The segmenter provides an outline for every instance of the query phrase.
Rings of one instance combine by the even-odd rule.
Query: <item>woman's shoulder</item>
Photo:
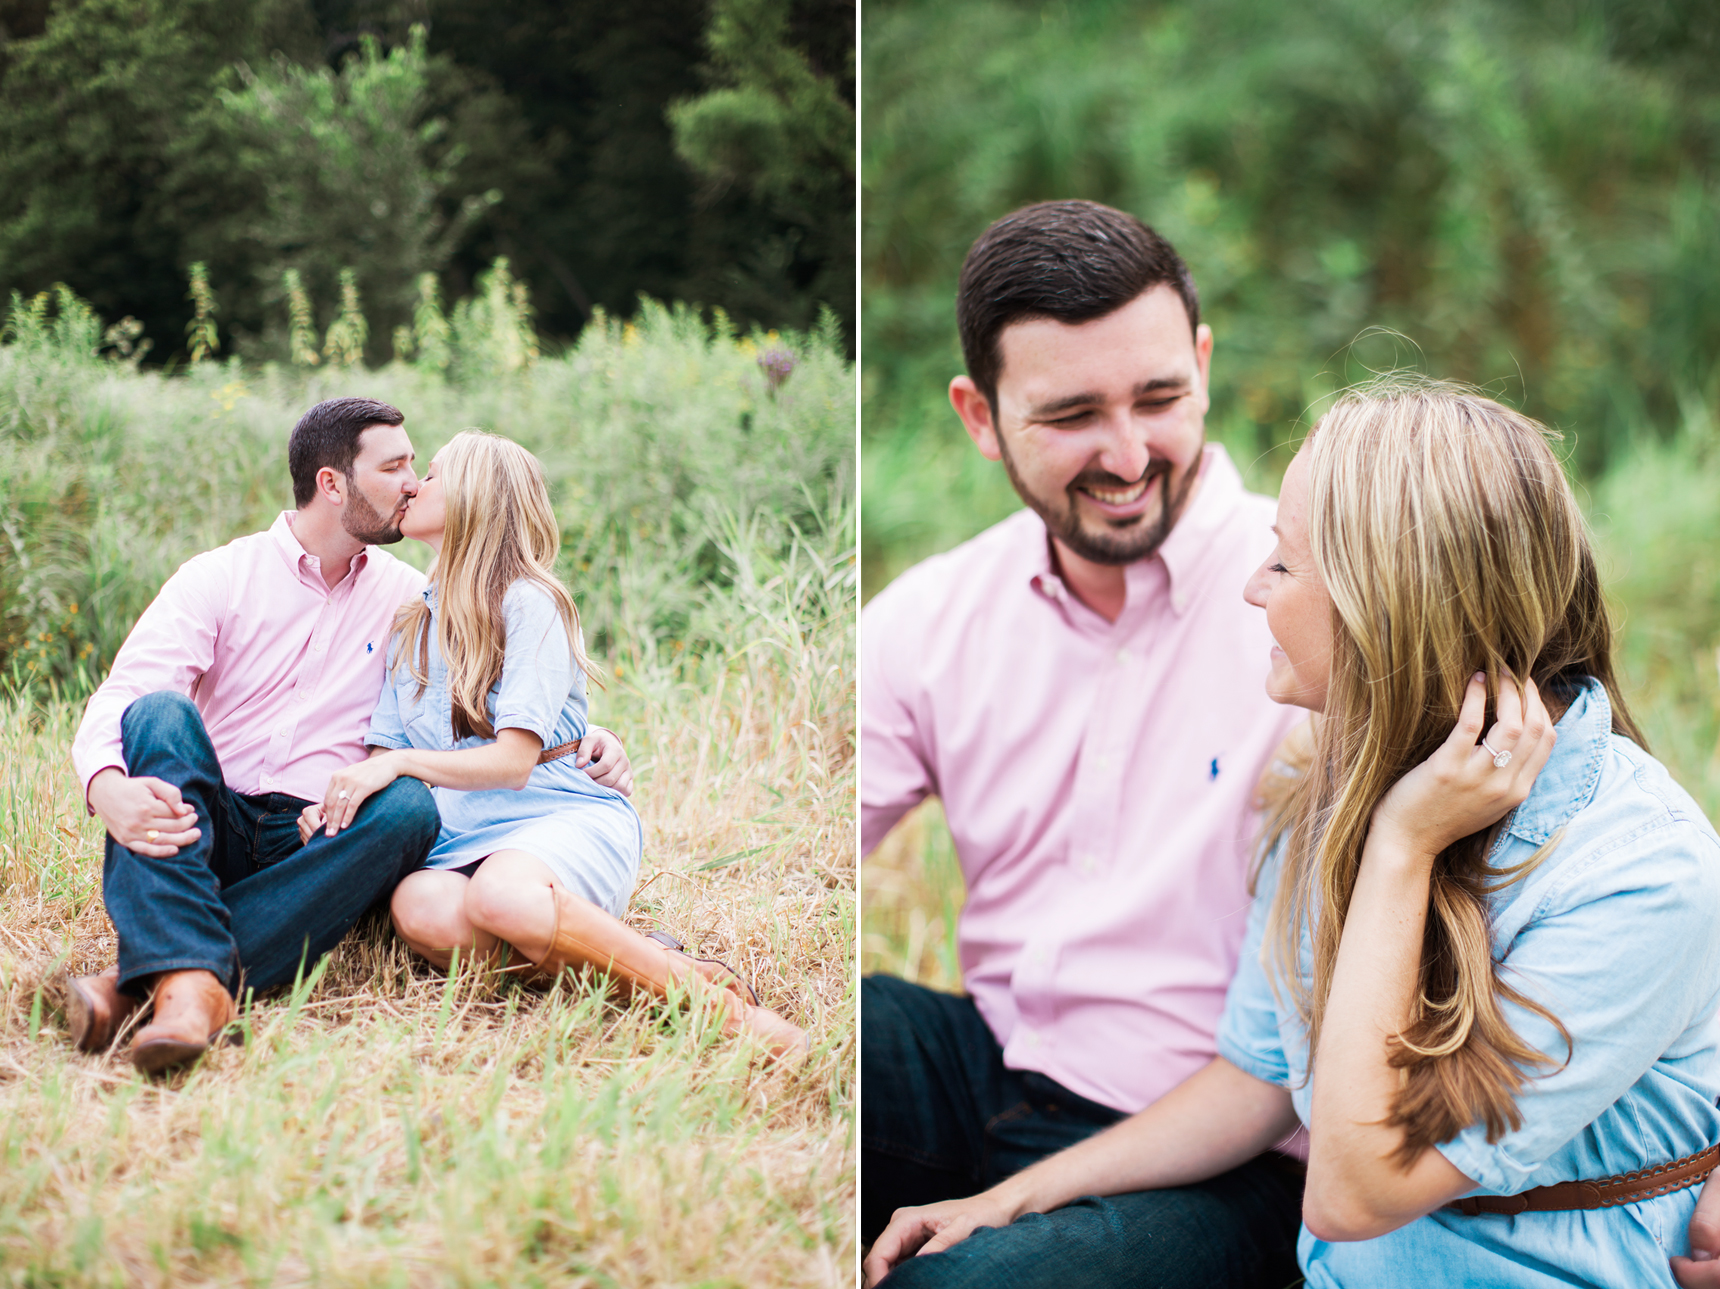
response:
[[[503,597],[503,612],[509,623],[547,622],[561,619],[560,601],[550,586],[535,578],[521,577],[509,586]]]
[[[1539,872],[1543,910],[1629,892],[1656,901],[1651,892],[1664,892],[1668,906],[1720,931],[1720,837],[1705,813],[1659,761],[1626,736],[1609,733],[1595,765],[1593,793],[1561,826],[1544,837],[1514,828],[1523,842],[1554,847]]]

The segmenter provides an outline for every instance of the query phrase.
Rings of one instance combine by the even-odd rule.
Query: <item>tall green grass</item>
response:
[[[332,370],[204,361],[164,376],[100,354],[101,325],[68,296],[16,306],[0,359],[0,1085],[0,1284],[251,1284],[830,1285],[851,1283],[854,1252],[854,563],[853,378],[835,335],[737,336],[678,307],[647,306],[633,325],[596,324],[569,353],[485,366],[456,333],[450,363]],[[628,916],[641,929],[663,926],[747,974],[767,1003],[813,1032],[814,1055],[800,1072],[776,1071],[702,1012],[615,1003],[588,986],[535,995],[471,969],[445,978],[412,961],[381,919],[369,920],[299,986],[250,1002],[245,1042],[162,1084],[136,1077],[120,1049],[85,1057],[67,1045],[59,981],[113,961],[113,934],[100,901],[100,823],[87,817],[67,753],[83,699],[162,580],[190,554],[264,526],[291,503],[283,447],[297,415],[321,397],[376,396],[403,408],[421,463],[458,429],[477,425],[513,436],[545,461],[564,534],[562,567],[611,686],[593,697],[593,718],[621,732],[636,767],[647,856]],[[775,386],[757,361],[766,347],[792,354],[793,373]]]

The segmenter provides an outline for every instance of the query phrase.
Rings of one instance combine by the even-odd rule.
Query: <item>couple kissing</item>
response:
[[[454,436],[420,478],[400,410],[366,398],[321,401],[294,426],[287,448],[295,505],[268,528],[186,562],[139,619],[86,709],[72,751],[88,807],[107,827],[102,894],[119,941],[115,964],[67,985],[72,1042],[83,1051],[111,1047],[141,1006],[154,1009],[131,1043],[133,1064],[151,1074],[195,1061],[233,1022],[239,990],[277,987],[336,946],[367,909],[387,899],[395,930],[416,953],[445,969],[455,953],[500,961],[542,983],[569,969],[600,972],[623,993],[702,995],[722,1010],[725,1031],[752,1033],[779,1060],[805,1053],[808,1035],[761,1004],[743,979],[717,961],[690,958],[666,932],[643,936],[622,922],[644,846],[627,755],[617,735],[588,724],[587,681],[602,678],[585,652],[574,601],[553,571],[560,537],[540,463],[507,437],[472,430]],[[428,578],[380,548],[407,536],[436,553]]]

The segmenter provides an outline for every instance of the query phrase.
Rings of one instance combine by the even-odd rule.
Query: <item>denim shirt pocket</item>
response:
[[[402,707],[407,738],[413,747],[421,750],[446,751],[452,746],[450,706],[445,684],[439,685],[433,680],[420,699],[408,711],[404,701]]]

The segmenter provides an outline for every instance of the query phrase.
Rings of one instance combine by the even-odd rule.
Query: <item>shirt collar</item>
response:
[[[1212,442],[1204,447],[1201,464],[1201,481],[1195,497],[1154,555],[1125,566],[1131,604],[1143,592],[1150,575],[1147,567],[1156,559],[1163,565],[1170,586],[1173,611],[1180,615],[1188,606],[1198,586],[1197,570],[1212,548],[1212,540],[1243,495],[1242,479],[1224,446]],[[1037,540],[1029,565],[1029,585],[1053,600],[1061,600],[1068,592],[1053,559],[1050,533],[1042,524],[1035,526]]]
[[[1556,726],[1558,737],[1552,755],[1536,779],[1530,795],[1512,815],[1508,834],[1539,847],[1591,802],[1611,739],[1612,714],[1606,690],[1600,682],[1590,677],[1579,690]]]
[[[296,573],[309,572],[321,584],[321,563],[319,558],[308,553],[294,535],[293,527],[298,511],[287,510],[281,512],[269,529],[269,533],[289,567]],[[367,565],[370,546],[365,545],[354,557],[349,569],[348,578],[355,583],[359,575]]]

